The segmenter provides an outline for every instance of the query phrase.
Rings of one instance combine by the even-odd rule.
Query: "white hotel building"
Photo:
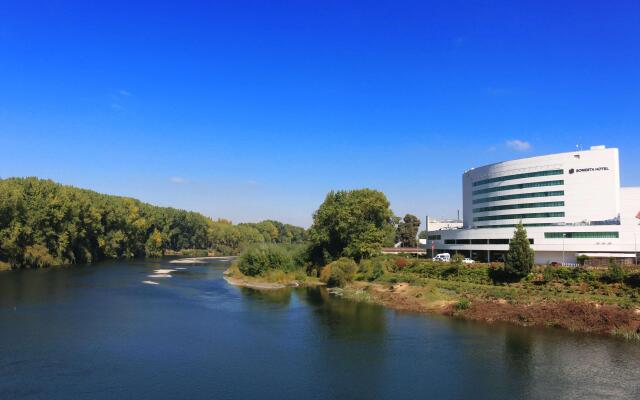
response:
[[[439,252],[460,253],[479,261],[503,259],[516,224],[523,222],[536,255],[536,263],[544,264],[552,262],[576,263],[577,256],[584,254],[595,261],[616,258],[625,263],[635,263],[640,239],[640,187],[620,188],[618,149],[595,146],[589,150],[569,152],[502,162],[468,170],[463,175],[463,229],[428,231],[427,246]]]

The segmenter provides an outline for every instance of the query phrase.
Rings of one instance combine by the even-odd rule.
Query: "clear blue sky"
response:
[[[461,174],[467,168],[511,158],[571,150],[578,144],[620,147],[623,185],[640,185],[640,1],[498,1],[332,2],[235,1],[225,2],[137,2],[53,2],[5,1],[0,6],[0,176],[36,176],[108,193],[132,196],[152,203],[200,211],[208,215],[242,221],[271,218],[306,226],[328,190],[370,187],[385,191],[396,213],[453,217],[461,204]]]

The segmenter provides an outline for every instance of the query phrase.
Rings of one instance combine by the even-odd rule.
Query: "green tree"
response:
[[[525,229],[521,221],[516,227],[513,238],[510,242],[505,262],[505,272],[515,277],[523,277],[529,274],[534,264],[534,251],[531,249],[529,240]]]
[[[239,258],[238,268],[244,275],[253,276],[264,274],[268,270],[273,269],[277,269],[285,271],[292,271],[295,267],[291,256],[282,248],[275,245],[262,245],[250,248],[241,254]]]
[[[148,239],[145,245],[145,252],[147,257],[159,257],[163,255],[164,251],[164,246],[165,240],[163,236],[158,229],[154,229],[152,233],[150,234]]]
[[[403,219],[399,222],[396,233],[396,242],[400,242],[402,247],[417,247],[417,239],[416,239],[421,222],[419,218],[411,214],[406,214]]]
[[[330,192],[313,216],[313,224],[308,233],[311,259],[317,265],[324,265],[343,256],[351,257],[357,260],[379,254],[383,245],[387,245],[395,232],[393,221],[393,214],[389,207],[389,202],[383,192],[367,189],[358,190]]]

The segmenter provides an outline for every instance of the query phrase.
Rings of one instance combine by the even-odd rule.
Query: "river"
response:
[[[618,339],[546,329],[529,329],[499,324],[486,324],[441,317],[401,313],[328,295],[324,289],[288,289],[261,292],[233,287],[221,279],[228,262],[217,261],[172,272],[170,278],[150,277],[155,269],[176,267],[165,261],[114,261],[79,267],[0,272],[0,399],[414,399],[640,399],[640,344]]]

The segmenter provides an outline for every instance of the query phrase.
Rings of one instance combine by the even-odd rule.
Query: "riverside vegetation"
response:
[[[397,220],[390,211],[388,202],[382,193],[370,190],[330,192],[314,216],[314,222],[308,233],[307,245],[286,249],[275,246],[264,246],[246,251],[227,272],[241,284],[244,277],[251,282],[278,282],[280,287],[287,284],[323,283],[332,288],[333,293],[358,300],[378,303],[401,310],[436,313],[486,321],[502,321],[527,326],[553,326],[577,331],[612,334],[640,340],[640,270],[611,263],[608,269],[589,269],[582,267],[535,266],[526,231],[521,224],[515,229],[505,263],[463,264],[461,255],[454,256],[450,264],[401,255],[381,255],[381,248],[392,243],[398,237]],[[406,225],[417,226],[410,217],[404,219]]]
[[[305,238],[305,229],[274,221],[233,225],[229,220],[213,220],[201,214],[167,207],[156,207],[131,198],[112,196],[34,178],[11,178],[0,180],[0,269],[43,267],[90,262],[111,258],[156,257],[164,254],[227,255],[237,254],[249,244],[266,243],[302,243]]]
[[[360,300],[376,302],[402,310],[438,313],[488,321],[505,321],[523,325],[557,326],[580,331],[616,334],[632,338],[640,338],[640,271],[613,263],[604,270],[533,265],[533,255],[523,225],[516,227],[505,264],[463,264],[460,256],[453,256],[453,263],[441,263],[399,255],[383,256],[380,249],[397,241],[414,246],[419,220],[409,214],[402,220],[394,216],[386,196],[381,192],[370,189],[330,192],[313,216],[313,225],[308,230],[274,221],[235,225],[225,220],[213,220],[198,213],[164,207],[156,207],[130,198],[111,196],[33,178],[0,179],[0,269],[40,267],[89,262],[110,258],[155,257],[167,254],[187,254],[197,252],[224,255],[242,253],[226,274],[236,284],[265,288],[292,285],[324,284],[333,288],[334,293]]]

